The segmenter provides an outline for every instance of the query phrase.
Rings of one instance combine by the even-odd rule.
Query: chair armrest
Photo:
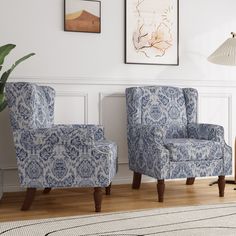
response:
[[[103,132],[103,127],[94,125],[55,125],[49,128],[27,129],[19,129],[14,131],[14,139],[16,146],[21,145],[27,150],[40,150],[43,145],[47,145],[51,146],[58,145],[64,145],[68,144],[73,145],[78,148],[79,147],[87,145],[93,145],[95,141],[99,141],[104,139]]]
[[[82,134],[82,133],[86,133],[89,136],[95,141],[105,140],[104,139],[104,127],[100,125],[89,124],[83,125],[73,124],[69,125],[61,124],[57,124],[59,125],[55,125],[52,127],[63,128],[71,128],[75,129]]]
[[[169,165],[170,161],[169,156],[169,151],[165,148],[163,140],[163,133],[158,126],[154,125],[147,125],[137,124],[134,126],[128,126],[128,134],[129,168],[134,171],[141,173],[146,174],[155,178],[162,179],[169,177]],[[145,166],[145,168],[142,167]]]
[[[191,138],[199,139],[210,140],[222,143],[223,145],[225,144],[224,137],[224,128],[221,126],[219,125],[207,124],[190,123],[189,125],[188,123],[188,137]]]
[[[160,153],[163,152],[167,155],[168,150],[165,148],[163,140],[163,132],[155,125],[148,125],[138,124],[134,126],[129,126],[128,135],[128,143],[132,143],[136,146],[137,146],[142,150],[153,148],[153,152],[155,149],[155,151],[159,150]]]
[[[128,131],[129,135],[138,137],[142,137],[143,138],[145,142],[150,142],[155,143],[161,145],[162,145],[164,144],[163,139],[163,133],[161,129],[158,126],[154,125],[150,125],[136,124],[135,126],[133,125],[128,127]]]

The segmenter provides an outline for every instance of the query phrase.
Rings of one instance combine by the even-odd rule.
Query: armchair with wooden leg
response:
[[[134,172],[132,189],[139,189],[141,181],[142,174],[152,177],[157,179],[157,187],[158,197],[160,202],[164,201],[165,179],[187,178],[186,185],[193,185],[195,177],[212,176],[218,176],[219,196],[224,197],[225,175],[230,175],[232,171],[232,149],[224,142],[224,132],[223,127],[216,125],[197,123],[197,110],[198,94],[196,89],[190,88],[180,88],[164,86],[148,86],[146,87],[135,87],[126,89],[127,114],[128,122],[127,133],[128,131],[128,146],[129,168]]]
[[[106,195],[110,194],[110,188],[112,179],[116,173],[117,169],[117,147],[115,143],[104,139],[103,126],[93,125],[54,125],[54,102],[55,92],[52,88],[45,86],[39,86],[35,84],[19,82],[20,83],[8,83],[6,86],[6,93],[14,139],[19,177],[21,186],[27,188],[25,199],[22,206],[22,210],[28,210],[33,202],[35,194],[37,188],[44,188],[43,194],[48,194],[52,188],[85,187],[90,187],[94,188],[94,194],[95,212],[101,211],[102,192],[102,188],[106,188]]]

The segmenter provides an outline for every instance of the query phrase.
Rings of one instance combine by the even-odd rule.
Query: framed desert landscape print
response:
[[[146,64],[169,65],[179,65],[179,0],[125,0],[125,63],[130,64]]]
[[[64,0],[64,30],[66,31],[83,32],[96,33],[100,33],[101,31],[101,3],[100,1],[78,0]]]

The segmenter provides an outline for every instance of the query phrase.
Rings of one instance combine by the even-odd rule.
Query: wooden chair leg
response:
[[[23,204],[21,208],[22,211],[26,211],[30,209],[31,206],[35,196],[36,190],[36,188],[27,188],[26,194]]]
[[[48,194],[51,190],[51,188],[45,188],[43,192],[43,194]]]
[[[94,198],[95,208],[95,212],[101,212],[102,196],[103,195],[102,192],[102,187],[95,187],[94,190]]]
[[[112,183],[110,183],[110,185],[105,188],[106,192],[106,195],[110,195],[111,193],[111,187]]]
[[[133,172],[133,179],[132,188],[135,189],[139,189],[141,184],[141,182],[142,174],[135,172]]]
[[[163,202],[164,201],[164,197],[165,183],[163,178],[162,180],[158,180],[157,187],[158,196],[158,200],[159,202]]]
[[[220,176],[218,177],[218,181],[219,195],[220,197],[224,197],[225,182],[225,176]]]
[[[195,177],[190,177],[192,178],[187,178],[186,183],[186,185],[193,185],[195,180]]]

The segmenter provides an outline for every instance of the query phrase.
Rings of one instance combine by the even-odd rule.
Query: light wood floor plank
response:
[[[141,184],[140,190],[132,190],[130,185],[113,185],[111,195],[106,197],[104,188],[102,208],[103,213],[119,211],[124,211],[144,209],[167,207],[187,206],[207,204],[211,204],[231,202],[236,202],[236,192],[234,189],[235,185],[226,185],[225,193],[225,197],[223,198],[218,197],[218,186],[216,185],[210,187],[209,184],[210,180],[200,180],[196,179],[195,184],[189,186],[185,185],[185,181],[174,181],[166,182],[166,185],[164,199],[164,203],[159,203],[157,199],[156,183],[149,183]],[[35,199],[30,210],[26,212],[19,211],[25,194],[24,192],[10,193],[5,193],[0,203],[0,222],[9,221],[44,218],[69,216],[89,214],[94,214],[93,189],[79,188],[75,189],[64,189],[52,190],[49,194],[43,195],[41,191],[37,191]]]

